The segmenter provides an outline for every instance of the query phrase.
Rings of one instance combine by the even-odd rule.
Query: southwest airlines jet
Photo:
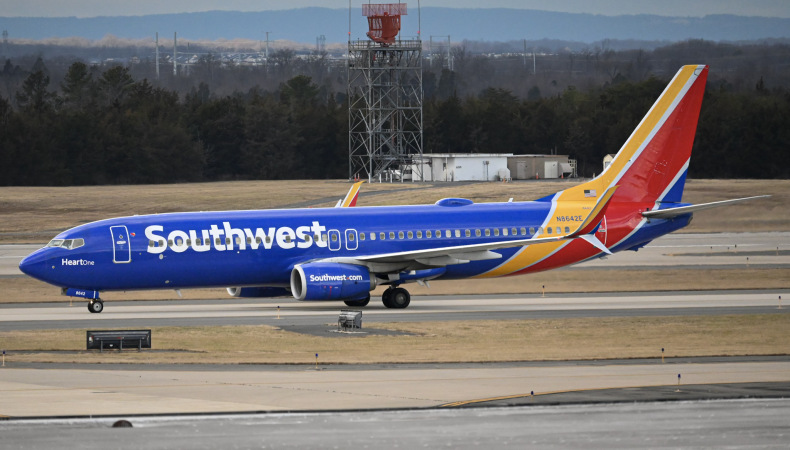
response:
[[[225,287],[235,297],[268,297],[290,295],[300,301],[344,301],[348,306],[366,306],[376,285],[388,285],[381,298],[387,308],[407,308],[411,298],[403,283],[445,279],[501,277],[543,271],[597,258],[623,250],[637,250],[655,238],[689,225],[694,211],[749,200],[739,199],[696,205],[682,203],[682,195],[708,71],[706,66],[689,65],[681,68],[602,174],[589,181],[535,201],[476,204],[465,198],[444,198],[433,205],[176,213],[115,218],[91,223],[62,232],[45,247],[26,257],[19,265],[23,273],[60,287],[65,295],[86,298],[90,313],[103,311],[102,291]],[[354,206],[357,192],[353,190],[340,206]]]

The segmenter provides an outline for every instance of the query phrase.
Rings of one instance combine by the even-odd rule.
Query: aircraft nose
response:
[[[45,275],[47,271],[47,258],[42,249],[35,252],[29,255],[22,260],[19,265],[19,269],[24,273],[32,277],[43,281],[47,281]]]

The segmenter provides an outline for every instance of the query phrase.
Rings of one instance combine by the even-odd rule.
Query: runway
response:
[[[301,448],[322,449],[355,448],[399,449],[408,448],[452,448],[456,449],[503,448],[747,448],[783,449],[787,447],[787,431],[790,426],[790,400],[745,400],[638,403],[611,405],[582,405],[460,410],[412,410],[316,413],[211,415],[196,417],[148,417],[128,418],[134,429],[110,429],[116,418],[0,422],[0,435],[6,448],[19,448],[140,449],[188,448],[193,449],[238,448]]]
[[[790,297],[787,292],[780,290],[760,291],[721,291],[633,293],[552,294],[544,297],[539,294],[484,296],[480,295],[456,296],[413,297],[410,307],[404,310],[387,309],[376,300],[363,309],[363,324],[388,322],[421,322],[428,321],[600,317],[745,314],[784,314],[790,312],[790,306],[780,309],[779,296]],[[336,322],[340,310],[348,308],[341,302],[298,302],[292,299],[243,299],[230,298],[222,300],[154,302],[106,302],[105,311],[100,314],[89,314],[84,302],[48,304],[12,304],[0,305],[0,326],[4,330],[52,329],[72,329],[126,327],[231,325],[256,325],[263,324],[282,327],[293,326],[319,325]]]

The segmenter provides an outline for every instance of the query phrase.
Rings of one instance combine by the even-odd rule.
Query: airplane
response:
[[[59,287],[64,295],[86,299],[90,313],[101,313],[105,306],[99,294],[106,291],[225,287],[233,297],[263,297],[290,296],[302,301],[342,301],[355,308],[368,305],[371,291],[379,285],[388,285],[381,298],[386,308],[407,308],[412,298],[402,284],[440,280],[510,276],[544,271],[602,257],[624,250],[638,250],[652,240],[689,225],[694,212],[763,197],[752,197],[695,205],[681,202],[708,71],[707,65],[689,65],[681,68],[624,144],[609,167],[594,179],[534,201],[482,203],[460,198],[445,198],[430,205],[354,207],[360,183],[355,184],[347,197],[334,208],[318,208],[172,213],[114,218],[81,225],[59,234],[46,245],[20,261],[20,270],[28,275]]]

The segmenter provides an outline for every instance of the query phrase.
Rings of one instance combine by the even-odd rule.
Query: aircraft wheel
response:
[[[100,299],[92,299],[88,304],[88,308],[89,312],[94,313],[101,313],[103,310],[104,304],[103,306],[103,301]]]
[[[387,288],[382,294],[382,302],[386,308],[391,308],[393,307],[391,303],[391,295],[394,288]]]
[[[368,293],[368,295],[365,299],[357,300],[345,300],[344,302],[347,306],[352,307],[363,307],[368,305],[370,301],[370,296]]]
[[[389,301],[391,305],[391,308],[399,309],[403,309],[407,307],[410,303],[410,294],[406,289],[402,288],[395,288],[391,294]]]

